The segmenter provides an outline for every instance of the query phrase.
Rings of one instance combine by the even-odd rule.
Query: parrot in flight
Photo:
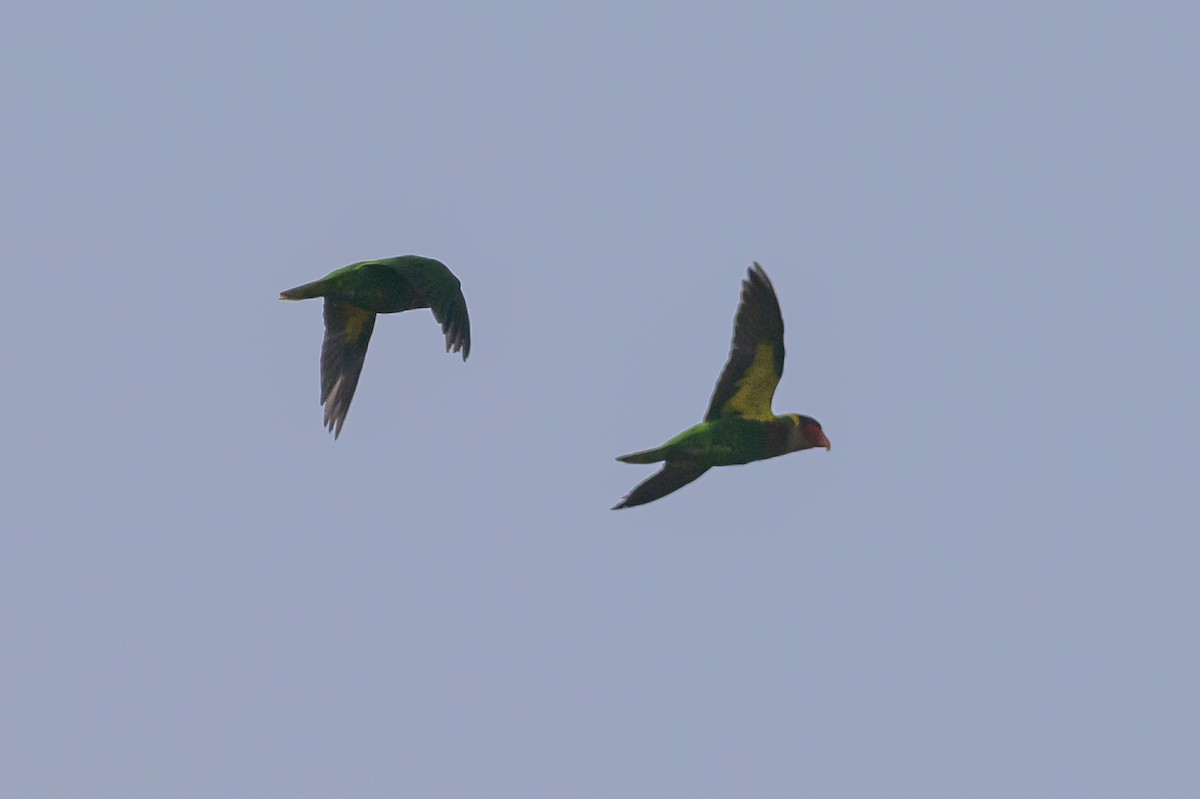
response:
[[[620,462],[639,464],[666,462],[658,472],[634,488],[613,510],[645,504],[671,493],[699,478],[713,466],[744,464],[814,447],[830,448],[830,443],[817,420],[802,414],[775,415],[771,409],[772,399],[783,370],[785,352],[783,321],[775,290],[761,266],[755,262],[743,283],[740,303],[736,315],[730,356],[718,380],[704,420],[656,448],[617,457]]]
[[[377,314],[402,312],[413,309],[430,308],[445,335],[446,351],[461,352],[464,362],[470,352],[470,328],[467,307],[458,278],[440,261],[415,255],[396,257],[355,263],[335,270],[323,278],[282,292],[280,300],[300,300],[323,297],[325,333],[321,353],[321,403],[324,407],[324,424],[337,438],[340,434],[361,373]]]

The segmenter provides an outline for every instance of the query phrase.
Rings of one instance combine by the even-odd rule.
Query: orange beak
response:
[[[831,448],[831,445],[828,439],[822,430],[816,430],[814,433],[814,439],[816,443],[815,446],[823,446],[828,452]]]

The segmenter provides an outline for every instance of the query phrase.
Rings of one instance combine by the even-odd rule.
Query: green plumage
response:
[[[324,297],[325,332],[321,356],[321,403],[325,408],[325,426],[338,438],[359,379],[377,314],[429,308],[443,329],[447,351],[461,352],[464,361],[470,352],[470,327],[466,304],[458,278],[440,261],[415,255],[408,255],[352,264],[336,270],[319,280],[282,292],[279,299],[296,300]]]
[[[693,481],[713,467],[745,464],[816,446],[830,446],[817,420],[800,414],[774,415],[770,403],[783,370],[784,352],[782,317],[774,290],[762,268],[756,263],[748,272],[736,318],[731,353],[713,394],[705,420],[656,448],[618,457],[619,461],[637,464],[666,462],[661,470],[631,491],[614,509],[639,505],[658,499]]]
[[[799,425],[793,416],[782,416],[770,421],[751,420],[734,416],[698,424],[671,439],[660,447],[619,457],[619,461],[638,464],[656,463],[660,461],[698,459],[710,466],[738,465],[785,454],[788,434]]]

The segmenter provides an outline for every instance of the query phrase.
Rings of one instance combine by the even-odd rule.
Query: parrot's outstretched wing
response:
[[[405,277],[421,295],[432,311],[444,333],[447,352],[461,352],[464,362],[470,353],[470,323],[465,299],[458,278],[440,262],[432,261],[438,268],[417,268],[404,271]]]
[[[321,403],[324,407],[324,424],[334,435],[335,439],[339,436],[361,373],[377,314],[327,299],[324,304],[325,333],[321,355]]]
[[[705,420],[710,421],[720,417],[738,415],[751,419],[770,420],[775,418],[771,407],[774,393],[782,374],[785,354],[782,316],[775,292],[763,269],[755,262],[744,281],[740,303],[736,314],[733,339],[728,361],[716,385]]]

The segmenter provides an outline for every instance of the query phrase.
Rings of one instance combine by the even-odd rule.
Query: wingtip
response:
[[[452,339],[448,337],[445,343],[445,350],[448,354],[452,352],[461,353],[462,361],[466,361],[470,352],[470,343]]]
[[[333,415],[329,413],[327,408],[324,418],[323,425],[328,432],[332,434],[335,441],[339,438],[344,424],[345,417],[337,418]]]
[[[768,286],[772,286],[770,280],[763,267],[756,261],[747,270],[748,275],[747,282],[753,282],[756,280],[760,280]]]

